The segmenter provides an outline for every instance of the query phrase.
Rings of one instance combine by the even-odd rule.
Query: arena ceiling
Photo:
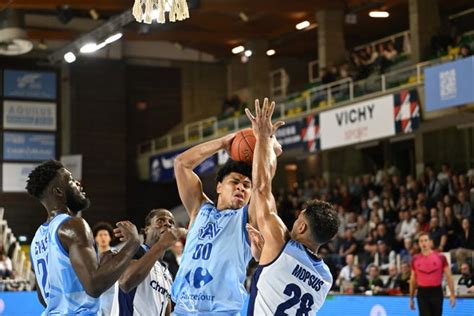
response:
[[[164,25],[153,24],[150,28],[134,22],[128,25],[125,30],[125,41],[143,40],[148,41],[169,41],[185,47],[193,48],[213,55],[219,58],[229,56],[233,47],[253,39],[266,39],[279,55],[288,56],[314,55],[317,50],[317,27],[299,32],[294,26],[305,19],[316,24],[316,11],[336,7],[343,8],[346,14],[356,15],[356,24],[345,23],[346,40],[348,47],[364,43],[392,34],[409,29],[408,0],[388,0],[384,1],[372,0],[284,0],[188,0],[191,18],[181,22],[172,23],[168,22]],[[134,0],[0,0],[0,10],[11,8],[24,10],[26,27],[30,38],[37,42],[51,40],[71,41],[98,26],[112,16],[131,9]],[[474,7],[472,0],[439,0],[442,12],[447,15]],[[390,17],[386,19],[373,19],[368,16],[369,10],[383,8],[389,11]],[[91,18],[91,9],[99,15],[97,21]]]

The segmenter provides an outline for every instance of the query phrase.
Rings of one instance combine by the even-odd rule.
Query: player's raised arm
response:
[[[273,101],[270,105],[267,98],[265,99],[262,109],[256,100],[255,115],[254,117],[247,108],[246,113],[252,123],[252,128],[256,138],[256,142],[253,160],[252,176],[253,188],[252,198],[255,208],[256,221],[265,241],[260,259],[260,264],[266,264],[270,262],[278,255],[289,236],[287,228],[277,214],[274,198],[272,192],[272,186],[271,182],[276,168],[276,155],[273,146],[274,142],[273,138],[276,130],[285,123],[279,122],[272,124],[271,119],[275,106]]]
[[[202,203],[206,201],[210,201],[203,192],[201,180],[193,170],[206,159],[222,149],[228,149],[235,135],[236,134],[232,133],[223,137],[197,145],[189,149],[177,156],[174,162],[174,169],[180,198],[189,215],[191,224],[194,220]]]
[[[125,221],[117,223],[118,230],[120,233],[121,241],[125,241],[124,248],[111,259],[104,263],[99,265],[93,243],[93,238],[92,233],[87,223],[81,217],[73,217],[64,223],[58,231],[59,239],[68,252],[73,267],[88,296],[98,297],[115,283],[128,266],[133,256],[140,245],[138,235],[136,228],[132,223]]]

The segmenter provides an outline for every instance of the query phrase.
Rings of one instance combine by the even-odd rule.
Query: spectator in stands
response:
[[[409,285],[411,273],[410,264],[407,262],[402,262],[401,267],[401,271],[399,281],[400,290],[402,294],[409,294]]]
[[[337,279],[336,280],[336,285],[340,287],[343,285],[343,282],[351,281],[354,276],[355,276],[354,271],[354,255],[350,254],[348,254],[345,259],[346,260],[346,264],[341,270]]]
[[[461,45],[459,53],[457,57],[458,58],[460,59],[468,57],[472,55],[472,53],[470,47],[466,44],[462,44],[464,45]]]
[[[415,235],[416,229],[416,219],[412,218],[411,213],[411,212],[402,210],[400,212],[402,220],[400,224],[399,234],[397,236],[397,240],[400,242],[405,239],[407,238],[411,238]]]
[[[467,201],[465,192],[463,191],[459,191],[458,196],[458,203],[454,204],[453,207],[454,213],[456,217],[460,220],[463,218],[467,218],[471,220],[472,218],[472,212],[470,203]]]
[[[335,74],[333,71],[329,70],[326,68],[322,68],[321,71],[321,82],[324,84],[328,84],[333,82],[337,80],[336,72]],[[333,68],[332,66],[331,69]]]
[[[374,210],[374,202],[378,202],[380,206],[380,199],[376,194],[374,189],[369,189],[368,192],[368,196],[367,203],[369,208],[373,210]]]
[[[404,245],[402,249],[399,251],[400,259],[402,262],[410,262],[412,257],[415,253],[415,249],[414,247],[412,238],[405,238],[404,241]]]
[[[110,244],[112,240],[113,232],[113,227],[109,224],[105,222],[99,222],[94,226],[93,231],[94,238],[97,246],[98,246],[98,250],[99,254],[103,254],[104,253],[111,250]]]
[[[353,235],[357,242],[363,242],[367,237],[369,233],[369,225],[363,215],[358,215],[357,220],[357,226],[353,234]]]
[[[371,209],[368,207],[368,203],[366,199],[364,198],[362,198],[360,204],[360,212],[364,217],[367,220],[371,219],[370,218],[371,213]]]
[[[467,258],[471,258],[472,262],[474,262],[474,229],[472,228],[470,220],[465,217],[462,221],[462,230],[458,236],[460,241],[460,247],[452,251],[452,253],[456,257],[457,265],[459,266],[466,261]]]
[[[352,281],[353,285],[353,292],[356,293],[365,293],[369,288],[368,280],[367,279],[360,266],[355,264],[354,269],[354,276],[351,281]]]
[[[391,264],[388,269],[389,275],[388,279],[387,280],[384,285],[384,292],[388,294],[399,294],[400,292],[400,276],[398,272],[397,268],[395,264]]]
[[[95,241],[98,248],[99,257],[103,260],[109,255],[116,252],[109,246],[112,240],[113,232],[113,227],[109,223],[103,222],[99,222],[92,229]],[[99,315],[110,315],[111,313],[115,290],[115,286],[112,286],[100,296],[100,310]]]
[[[474,286],[474,276],[471,272],[471,269],[468,263],[463,263],[461,266],[461,276],[459,280],[458,281],[458,286],[465,286],[468,288],[472,286]]]
[[[379,268],[375,265],[371,264],[368,268],[369,273],[368,280],[369,289],[373,291],[374,294],[380,293],[382,291],[383,287],[383,282],[380,277],[379,274]]]
[[[448,163],[443,163],[441,166],[441,171],[438,173],[437,178],[441,185],[443,194],[448,194],[451,180],[452,173],[450,167]]]
[[[0,280],[3,279],[10,278],[12,275],[13,270],[12,263],[11,259],[7,256],[4,249],[3,244],[0,244]]]
[[[355,212],[351,212],[347,213],[347,220],[345,228],[348,229],[350,229],[354,233],[357,228],[356,216]]]
[[[384,56],[388,61],[393,62],[393,60],[397,57],[398,53],[398,52],[395,47],[395,45],[393,41],[391,41],[387,43],[387,47],[386,48],[384,51]]]
[[[237,95],[234,95],[230,98],[225,99],[223,104],[222,115],[221,113],[222,118],[225,118],[233,116],[235,112],[238,112],[242,103],[240,99]]]
[[[446,230],[442,227],[439,226],[439,221],[438,217],[432,217],[430,220],[430,229],[429,231],[430,237],[433,242],[433,250],[436,250],[442,253],[445,249],[447,241],[447,235]]]
[[[460,224],[458,220],[454,215],[451,207],[447,206],[444,210],[444,215],[443,226],[447,233],[447,240],[446,247],[445,251],[449,251],[449,250],[457,248],[459,245],[458,233],[462,230]]]
[[[378,264],[379,270],[381,274],[386,274],[388,271],[390,265],[394,265],[396,261],[396,255],[395,251],[389,249],[387,245],[384,240],[378,240],[377,243],[377,250]]]
[[[350,229],[346,229],[344,233],[344,238],[339,248],[340,263],[347,255],[351,254],[355,254],[357,249],[357,243],[355,239],[353,237],[352,230]]]
[[[426,197],[426,207],[429,208],[436,206],[436,202],[442,198],[442,190],[441,185],[437,178],[436,179],[435,174],[433,168],[429,165],[427,165],[425,169],[427,180],[426,193],[425,191]]]

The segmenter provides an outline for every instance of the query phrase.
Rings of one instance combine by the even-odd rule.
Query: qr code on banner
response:
[[[440,72],[439,74],[440,90],[440,96],[441,100],[445,100],[455,98],[457,94],[456,75],[456,71],[455,69],[451,69],[449,70]]]

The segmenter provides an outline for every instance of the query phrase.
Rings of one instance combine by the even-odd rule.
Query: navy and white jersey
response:
[[[149,315],[164,316],[166,312],[167,306],[170,299],[170,295],[172,282],[172,277],[166,265],[158,261],[157,261],[143,281],[134,289],[127,293],[126,293],[119,289],[118,282],[115,285],[115,291],[111,315],[114,316],[132,316]]]
[[[31,244],[30,255],[38,286],[47,306],[42,315],[49,315],[53,314],[62,315],[96,315],[99,311],[99,300],[88,295],[77,276],[72,266],[69,255],[63,247],[58,236],[58,230],[62,223],[71,218],[71,216],[64,214],[59,214],[48,223],[41,225],[36,232]]]
[[[172,299],[176,303],[174,315],[211,315],[221,314],[226,316],[239,314],[247,294],[244,287],[244,281],[246,277],[246,269],[252,255],[246,229],[248,206],[238,209],[218,210],[215,206],[209,203],[204,203],[201,207],[197,216],[188,233],[180,267],[172,288]]]
[[[259,265],[255,272],[252,281],[248,313],[249,316],[274,315],[278,316],[287,315],[314,315],[321,308],[332,285],[333,279],[328,267],[323,261],[312,254],[300,243],[294,240],[291,240],[286,243],[278,257],[272,262],[266,265]]]

